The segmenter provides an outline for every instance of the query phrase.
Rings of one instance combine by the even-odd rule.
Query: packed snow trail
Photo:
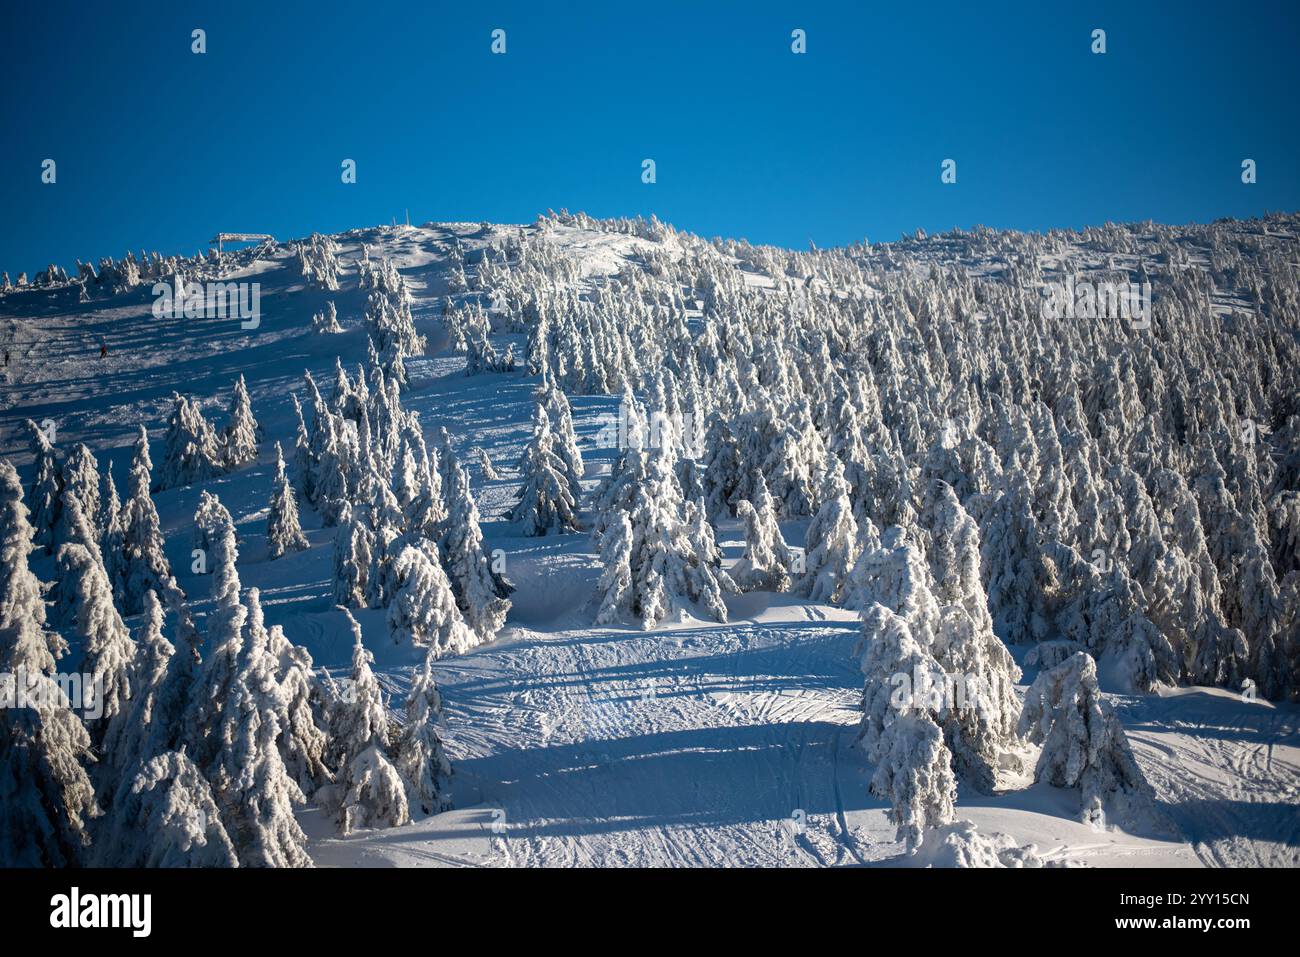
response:
[[[834,865],[898,853],[880,803],[868,797],[858,758],[838,753],[852,742],[857,719],[852,624],[790,624],[743,622],[730,626],[652,632],[521,632],[503,643],[437,665],[457,779],[458,807],[473,806],[484,836],[475,840],[473,820],[452,843],[473,855],[466,862],[502,865],[651,865],[655,866]],[[841,795],[849,795],[851,810],[872,809],[887,839],[860,842],[843,834]],[[322,851],[323,863],[343,848],[331,841]],[[419,846],[422,824],[412,826],[411,841]],[[405,850],[382,840],[404,864]],[[505,824],[501,835],[491,833],[493,819]]]
[[[1166,697],[1135,698],[1122,717],[1136,757],[1171,817],[1206,865],[1231,867],[1300,866],[1300,715],[1294,707],[1249,701],[1219,689],[1194,688],[1177,690]]]

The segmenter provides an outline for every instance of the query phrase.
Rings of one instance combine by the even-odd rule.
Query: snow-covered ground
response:
[[[889,865],[903,860],[884,802],[868,794],[871,767],[855,744],[863,680],[854,651],[859,633],[856,613],[767,592],[728,597],[728,624],[690,621],[643,632],[632,627],[593,627],[592,592],[601,567],[586,535],[515,538],[502,519],[520,483],[515,463],[526,442],[534,379],[521,372],[464,376],[465,357],[439,347],[449,241],[458,236],[470,263],[487,242],[526,227],[441,224],[368,230],[337,237],[348,265],[368,242],[372,259],[391,257],[409,282],[417,321],[431,337],[430,355],[407,363],[413,383],[402,404],[419,412],[427,435],[444,425],[470,471],[489,548],[503,548],[516,590],[506,628],[497,641],[435,664],[446,716],[445,741],[454,766],[453,810],[398,827],[339,838],[314,807],[301,812],[314,860],[322,866],[745,866]],[[232,380],[243,373],[266,437],[256,464],[208,482],[156,494],[172,568],[201,613],[209,586],[190,572],[191,520],[203,488],[218,493],[239,527],[242,585],[261,589],[269,624],[278,624],[323,667],[342,670],[350,658],[350,635],[331,595],[333,531],[303,507],[309,550],[267,562],[263,535],[274,466],[273,440],[293,446],[291,391],[300,390],[303,370],[328,384],[337,355],[351,371],[365,359],[364,296],[350,267],[337,294],[304,285],[287,247],[227,278],[261,282],[262,324],[246,331],[234,320],[153,319],[148,286],[80,304],[74,288],[16,291],[0,298],[0,326],[11,354],[0,394],[0,454],[23,466],[30,462],[22,420],[54,421],[60,447],[84,440],[124,488],[134,430],[142,423],[158,438],[175,390],[198,397],[213,415],[226,404]],[[1104,866],[1300,866],[1300,711],[1215,689],[1193,688],[1146,696],[1111,696],[1168,826],[1137,834],[1078,822],[1078,797],[1022,777],[991,796],[961,789],[958,816],[1037,848],[1049,860]],[[579,283],[618,271],[654,244],[631,236],[565,226],[553,228],[553,242],[579,265]],[[356,612],[385,685],[399,702],[422,652],[392,645],[380,610]],[[614,454],[593,444],[601,415],[616,408],[616,397],[571,396],[592,489]],[[313,337],[308,322],[328,299],[336,302],[345,334]],[[734,520],[719,531],[728,565],[740,555],[744,532]],[[502,475],[488,482],[468,450],[483,446]],[[49,560],[33,558],[38,575],[51,579]],[[521,335],[493,337],[500,350]]]

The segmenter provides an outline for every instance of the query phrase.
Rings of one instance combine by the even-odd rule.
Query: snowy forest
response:
[[[548,212],[527,226],[457,223],[378,227],[179,258],[141,252],[0,280],[0,866],[305,867],[317,864],[1066,866],[1300,864],[1300,278],[1295,264],[1300,215],[1185,226],[1142,223],[1036,234],[980,229],[800,251],[695,236],[658,221]],[[261,315],[212,314],[215,286],[257,283]]]

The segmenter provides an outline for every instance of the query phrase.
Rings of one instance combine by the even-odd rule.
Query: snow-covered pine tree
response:
[[[523,536],[537,536],[578,530],[578,520],[572,486],[566,474],[567,467],[557,454],[546,408],[540,399],[534,405],[532,438],[526,448],[520,464],[524,482],[509,517]]]
[[[339,526],[334,543],[333,595],[336,603],[349,607],[366,607],[369,588],[369,579],[376,543],[360,512],[352,512]]]
[[[1109,703],[1104,700],[1098,687],[1095,664],[1090,655],[1080,651],[1056,667],[1042,672],[1028,690],[1018,729],[1030,742],[1042,746],[1035,773],[1036,779],[1061,788],[1080,788],[1082,820],[1095,820],[1099,811],[1124,820],[1150,810],[1152,797],[1150,787],[1134,759],[1123,730]]]
[[[0,697],[14,700],[15,707],[0,708],[0,867],[72,866],[81,862],[89,842],[88,820],[99,814],[92,785],[83,764],[91,760],[90,738],[80,719],[72,711],[60,685],[52,679],[55,663],[47,630],[41,585],[28,564],[33,534],[18,474],[9,462],[0,460],[0,592],[5,598],[0,604]]]
[[[448,515],[444,532],[439,545],[456,599],[465,621],[482,642],[492,640],[503,625],[510,606],[508,598],[514,587],[502,574],[494,569],[484,549],[478,510],[470,489],[468,473],[456,460],[449,446],[445,446],[442,454],[447,458],[448,480],[446,484]]]
[[[222,465],[227,470],[234,470],[255,460],[258,453],[258,441],[262,430],[252,414],[251,403],[244,377],[241,372],[234,386],[227,424],[223,430],[220,451]]]
[[[114,802],[116,792],[124,776],[149,757],[148,744],[155,730],[151,727],[161,686],[167,675],[170,660],[175,653],[175,647],[163,636],[164,612],[155,592],[148,590],[145,596],[142,626],[134,643],[134,652],[130,667],[131,696],[126,706],[109,723],[100,748],[102,756],[95,769],[102,804],[107,806]]]
[[[544,404],[554,439],[553,450],[563,464],[565,477],[575,503],[580,503],[582,495],[581,479],[586,472],[573,425],[571,406],[565,394],[549,379],[545,379],[540,391],[540,400]]]
[[[327,302],[324,311],[313,313],[312,322],[312,331],[317,334],[338,334],[344,331],[337,318],[337,310],[333,300]]]
[[[280,445],[278,441],[275,446],[276,456],[276,471],[267,525],[268,557],[273,560],[280,557],[290,550],[301,551],[308,547],[308,542],[300,527],[296,497],[287,476]]]
[[[428,646],[431,654],[437,657],[463,653],[483,640],[468,627],[457,606],[451,586],[437,559],[425,546],[405,545],[398,554],[393,566],[394,591],[388,606],[387,618],[390,632],[395,643]]]
[[[318,711],[323,711],[323,704],[312,658],[307,649],[288,640],[281,625],[268,628],[268,651],[276,663],[275,676],[284,710],[280,714],[281,733],[279,744],[286,771],[309,798],[319,788],[334,778],[323,762],[327,746],[327,737],[317,718]]]
[[[296,394],[291,394],[296,420],[294,455],[295,471],[297,487],[307,501],[311,502],[315,500],[315,461],[303,416],[301,404]]]
[[[995,634],[980,578],[980,547],[978,527],[947,484],[939,481],[931,491],[932,500],[926,510],[930,526],[929,562],[942,618],[933,654],[961,696],[942,724],[959,775],[987,794],[995,788],[998,769],[1018,743],[1017,724],[1021,706],[1014,687],[1021,674],[1006,646]]]
[[[360,626],[346,608],[340,608],[347,617],[354,636],[352,667],[348,692],[331,718],[330,734],[335,740],[333,746],[341,757],[338,781],[331,791],[329,802],[334,811],[339,834],[346,836],[360,827],[400,826],[411,820],[406,795],[407,787],[390,756],[391,731],[382,692],[370,668],[373,657],[363,645]]]
[[[430,649],[411,686],[405,709],[405,723],[398,737],[396,748],[396,765],[407,785],[409,804],[427,814],[439,813],[452,807],[449,789],[452,769],[437,731],[437,725],[442,719],[441,699],[433,677],[432,666],[434,651]]]
[[[25,424],[31,436],[31,446],[34,459],[33,478],[28,493],[29,509],[35,544],[44,548],[46,555],[54,554],[54,529],[58,519],[62,488],[62,478],[56,452],[44,430],[29,418]]]
[[[278,742],[283,731],[281,717],[286,707],[276,677],[277,661],[269,652],[269,635],[264,625],[258,589],[248,589],[246,609],[238,600],[238,577],[234,570],[233,529],[225,528],[220,536],[221,594],[217,636],[229,635],[213,655],[220,656],[218,681],[205,681],[204,692],[210,695],[213,688],[225,686],[227,694],[219,704],[205,743],[212,759],[204,771],[212,787],[227,832],[235,846],[241,867],[307,867],[313,865],[306,851],[306,838],[294,816],[294,807],[306,798],[286,769]],[[246,639],[231,627],[242,620],[248,623]]]
[[[814,601],[833,603],[841,602],[847,596],[850,576],[858,555],[858,531],[842,463],[836,456],[828,452],[826,469],[818,497],[821,505],[810,523],[805,536],[805,572],[793,584],[796,592]]]
[[[185,486],[217,476],[222,472],[221,451],[216,435],[197,402],[177,393],[172,393],[173,408],[164,442],[164,458],[152,490],[158,491]]]
[[[209,783],[183,750],[162,752],[139,765],[136,773],[126,780],[95,843],[96,863],[102,867],[238,867],[238,858],[213,797]]]
[[[764,590],[778,592],[784,591],[790,586],[790,573],[794,565],[794,558],[786,544],[779,528],[774,500],[768,492],[762,473],[756,470],[752,476],[753,500],[740,500],[735,507],[737,515],[745,524],[745,548],[741,557],[730,570],[730,577],[742,591]]]
[[[631,614],[634,595],[631,564],[634,540],[631,524],[627,512],[618,511],[605,533],[601,553],[602,570],[597,585],[597,594],[601,602],[596,617],[596,624],[607,624],[616,622]]]
[[[120,609],[129,617],[143,610],[144,592],[151,589],[163,595],[177,588],[164,552],[159,516],[150,494],[150,476],[152,465],[149,454],[149,440],[144,427],[140,425],[129,476],[128,498],[121,510],[122,540],[119,581],[113,582]]]
[[[908,715],[899,718],[892,727],[887,749],[881,754],[871,781],[871,792],[891,803],[891,819],[897,826],[897,836],[911,852],[920,846],[925,831],[951,823],[955,818],[956,780],[951,769],[951,757],[944,743],[943,733],[933,721],[917,715]]]
[[[488,481],[497,481],[501,477],[494,467],[488,454],[482,447],[475,447],[473,453],[479,462],[481,473],[484,479]]]
[[[709,556],[698,554],[699,546],[684,518],[684,504],[676,483],[672,442],[665,442],[650,458],[645,471],[632,486],[627,511],[632,533],[632,546],[629,564],[633,583],[630,609],[646,631],[671,615],[693,609],[719,622],[727,621],[727,611],[721,595],[736,588],[726,572],[713,566]]]
[[[82,676],[87,726],[94,746],[101,742],[111,721],[125,710],[132,694],[133,662],[136,648],[128,629],[114,605],[112,591],[97,551],[92,552],[83,545],[73,542],[60,547],[58,562],[61,578],[75,582],[74,603],[70,611],[71,632],[83,652],[79,669]]]
[[[89,448],[83,443],[76,443],[64,464],[62,476],[63,497],[71,493],[77,497],[87,520],[94,531],[96,545],[102,532],[100,490],[101,480],[96,459]],[[56,546],[64,542],[56,538]]]
[[[102,553],[88,517],[83,511],[80,500],[76,494],[65,489],[54,537],[60,544],[56,559],[57,572],[54,585],[49,595],[51,607],[49,622],[56,627],[68,626],[75,621],[82,586],[80,580],[83,570],[93,563],[102,569]],[[62,549],[65,544],[76,545],[93,557],[94,563],[62,558]]]

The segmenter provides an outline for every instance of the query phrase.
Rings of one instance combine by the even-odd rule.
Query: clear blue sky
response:
[[[897,238],[904,231],[976,225],[1029,229],[1145,219],[1176,223],[1300,208],[1299,3],[815,2],[491,3],[232,3],[9,3],[0,42],[0,266],[12,273],[142,248],[193,253],[218,229],[295,236],[385,222],[409,207],[412,220],[530,221],[549,206],[605,216],[651,214],[696,232],[797,247]],[[507,30],[507,55],[491,55],[490,31]],[[1240,162],[1257,160],[1258,184],[1241,185]],[[807,30],[808,53],[790,53],[790,31]],[[189,52],[194,27],[207,29],[207,54]],[[944,158],[958,161],[957,185],[940,184]],[[342,159],[357,160],[358,183],[340,183]],[[1089,52],[1094,27],[1107,30],[1107,54]],[[656,159],[658,183],[641,184],[641,160]],[[44,158],[58,161],[56,185],[39,182]]]

